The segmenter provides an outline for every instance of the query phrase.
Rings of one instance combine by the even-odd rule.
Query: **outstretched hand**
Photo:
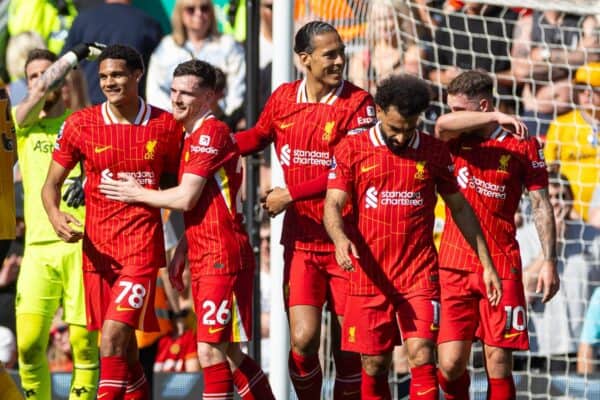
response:
[[[107,46],[104,44],[96,42],[90,43],[81,43],[73,47],[71,50],[77,57],[78,62],[79,62],[85,59],[92,61],[98,58],[101,53]]]
[[[115,180],[109,177],[103,177],[98,187],[99,187],[100,192],[110,199],[127,203],[131,203],[136,202],[138,197],[143,192],[143,186],[140,185],[135,178],[127,174],[118,173],[119,180]]]

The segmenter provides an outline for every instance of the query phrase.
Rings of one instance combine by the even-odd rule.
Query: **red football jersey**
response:
[[[422,132],[417,132],[404,149],[397,153],[392,152],[386,145],[378,124],[366,134],[346,137],[335,149],[335,162],[330,173],[328,187],[343,190],[349,194],[357,220],[354,227],[348,227],[348,232],[359,251],[358,268],[350,275],[350,294],[368,295],[383,292],[387,294],[399,291],[403,293],[413,289],[438,287],[438,270],[437,255],[433,241],[434,210],[438,193],[449,194],[459,192],[453,174],[451,156],[444,143]]]
[[[176,123],[171,114],[151,106],[140,99],[140,111],[134,124],[118,124],[107,103],[84,109],[73,114],[66,120],[57,138],[53,159],[66,168],[70,169],[83,160],[86,177],[85,191],[86,203],[86,219],[83,243],[84,257],[84,270],[94,270],[121,269],[124,265],[161,267],[165,264],[164,242],[160,209],[137,203],[131,204],[110,200],[100,193],[98,186],[103,175],[117,179],[117,173],[125,173],[136,178],[139,183],[148,188],[158,189],[161,176],[165,173],[177,173],[183,129]]]
[[[521,263],[514,219],[524,188],[530,191],[542,189],[548,186],[548,177],[541,147],[537,139],[519,140],[499,127],[488,140],[475,135],[470,135],[450,142],[449,146],[454,158],[456,178],[462,193],[471,205],[478,218],[494,263],[501,279],[521,279]],[[440,268],[480,272],[482,268],[480,262],[473,249],[468,244],[447,211],[445,226],[441,241],[440,252]]]
[[[211,115],[198,121],[193,132],[186,136],[180,170],[180,174],[189,173],[204,177],[207,181],[195,207],[184,214],[188,244],[188,256],[192,274],[214,275],[235,273],[245,268],[255,266],[248,238],[243,225],[243,219],[240,188],[243,176],[242,162],[231,136],[230,130],[226,124]]]
[[[288,186],[294,186],[326,174],[330,167],[334,147],[344,135],[365,130],[375,122],[375,108],[371,96],[365,91],[346,81],[318,103],[307,102],[306,82],[303,80],[281,85],[270,97],[255,127],[237,135],[255,135],[259,137],[260,144],[254,151],[261,149],[273,142]],[[324,192],[320,196],[310,199],[294,202],[287,208],[284,221],[281,241],[283,245],[309,251],[335,251],[322,224]]]

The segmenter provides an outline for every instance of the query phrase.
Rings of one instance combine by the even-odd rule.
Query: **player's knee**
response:
[[[510,351],[505,349],[492,347],[488,347],[486,350],[486,365],[489,376],[493,378],[503,378],[511,375],[512,369],[512,355]]]
[[[93,364],[98,362],[98,351],[97,340],[98,336],[96,331],[88,331],[84,326],[71,325],[70,328],[70,337],[69,337],[73,353],[73,358],[75,363],[79,364],[83,363],[88,364]]]
[[[200,364],[203,368],[222,362],[226,360],[226,356],[223,350],[219,348],[219,345],[208,343],[203,342],[199,342],[197,347],[197,351]]]
[[[128,352],[129,341],[129,337],[128,333],[118,329],[103,329],[100,346],[100,350],[101,356],[105,357],[110,356],[127,356]]]
[[[318,351],[320,343],[320,337],[311,330],[306,328],[305,326],[296,326],[291,333],[291,343],[293,351],[301,355],[309,355],[316,354]]]
[[[466,363],[461,360],[457,358],[440,358],[438,368],[444,376],[444,377],[450,381],[454,381],[462,376],[466,369]]]
[[[367,375],[372,376],[377,376],[389,373],[389,369],[391,362],[391,356],[381,355],[371,356],[373,355],[362,355],[361,359],[362,361],[362,367],[365,371]]]
[[[412,366],[422,366],[422,365],[434,363],[434,346],[433,342],[425,340],[417,339],[420,342],[410,345],[411,343],[407,346],[407,355],[409,362]]]
[[[42,363],[47,347],[47,338],[43,339],[38,332],[32,330],[27,334],[17,336],[17,344],[19,359],[19,363],[22,365],[36,365]]]

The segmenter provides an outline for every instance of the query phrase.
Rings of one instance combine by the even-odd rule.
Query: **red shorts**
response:
[[[232,343],[245,342],[251,340],[252,330],[252,315],[254,268],[247,268],[237,273],[224,275],[203,275],[192,278],[192,292],[197,319],[197,342],[220,343],[228,342]]]
[[[401,339],[418,338],[428,339],[435,342],[437,338],[440,311],[439,298],[439,291],[435,289],[423,289],[416,293],[409,295],[398,295],[393,302],[383,294],[371,296],[365,296],[349,295],[346,310],[343,322],[342,349],[368,355],[377,355],[391,352],[395,346],[402,343]]]
[[[302,305],[308,305],[322,308],[327,300],[329,310],[340,316],[344,315],[345,308],[348,291],[349,274],[338,265],[333,252],[314,252],[292,249],[285,249],[284,254],[285,265],[284,270],[284,297],[287,307]]]
[[[83,275],[85,290],[88,329],[93,330],[101,329],[105,320],[112,320],[122,322],[136,329],[148,332],[160,331],[154,307],[157,275],[158,269],[129,267],[121,270],[91,271],[84,271]]]
[[[491,346],[519,350],[528,350],[529,346],[526,309],[527,309],[523,286],[521,280],[502,280],[503,293],[500,303],[497,307],[493,307],[489,304],[481,274],[454,270],[440,269],[441,297],[441,322],[438,343],[460,340],[465,341],[470,341],[478,338],[484,343]]]

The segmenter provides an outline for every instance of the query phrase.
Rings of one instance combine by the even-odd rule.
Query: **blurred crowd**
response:
[[[326,19],[338,27],[347,45],[347,77],[356,84],[374,93],[377,83],[391,74],[409,73],[429,80],[435,98],[423,121],[423,129],[428,131],[443,112],[444,86],[465,69],[487,70],[496,80],[497,109],[521,116],[531,134],[545,143],[544,154],[551,171],[550,193],[558,228],[561,290],[554,300],[543,305],[535,292],[536,268],[542,255],[526,201],[516,217],[529,303],[529,322],[533,360],[528,368],[586,374],[599,370],[600,336],[600,110],[600,10],[594,15],[495,6],[455,0],[330,0],[296,0],[294,17],[298,25],[312,19]],[[102,1],[98,0],[7,0],[0,2],[0,75],[6,83],[13,107],[28,95],[23,67],[29,50],[46,47],[60,55],[81,42],[121,43],[130,45],[142,53],[147,71],[140,85],[149,103],[170,111],[169,91],[173,70],[179,63],[194,58],[207,61],[220,69],[218,97],[212,110],[235,131],[245,128],[246,63],[245,58],[245,1],[203,0]],[[156,307],[161,323],[161,334],[139,334],[138,339],[148,371],[199,371],[193,330],[195,324],[189,287],[182,293],[174,292],[163,272],[159,277]],[[0,268],[0,361],[10,368],[16,367],[14,307],[16,282],[23,249],[23,236],[29,221],[23,221],[23,203],[18,163],[13,171],[17,190],[18,234]],[[69,75],[61,96],[73,111],[105,100],[98,86],[97,65],[85,62]],[[272,30],[273,0],[260,0],[259,110],[271,92]],[[266,216],[260,228],[261,316],[263,348],[268,348],[270,292],[269,273],[269,222]],[[50,332],[49,358],[52,371],[70,371],[72,367],[68,330],[58,314]],[[171,254],[183,230],[180,214],[164,212],[165,245]],[[269,157],[265,156],[261,167],[260,191],[270,189]],[[401,349],[395,358],[396,372],[405,373],[408,369]],[[268,357],[263,356],[263,369],[268,373]],[[437,223],[436,235],[444,228]],[[437,219],[443,221],[442,206]]]

